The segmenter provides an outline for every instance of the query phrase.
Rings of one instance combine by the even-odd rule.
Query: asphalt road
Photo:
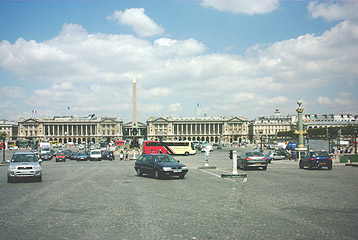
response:
[[[7,183],[6,178],[7,166],[0,167],[0,239],[357,239],[358,208],[357,199],[358,193],[358,168],[334,165],[332,170],[303,170],[298,168],[298,163],[293,161],[274,161],[266,170],[246,170],[248,178],[224,179],[220,177],[221,173],[230,172],[232,163],[228,156],[228,148],[220,151],[215,150],[209,158],[209,164],[218,168],[214,170],[198,170],[198,166],[204,166],[204,153],[187,157],[181,156],[176,158],[189,167],[189,172],[185,179],[156,180],[150,177],[139,177],[134,174],[134,161],[118,161],[86,162],[66,161],[65,163],[52,161],[43,163],[43,182],[38,183],[32,182]]]

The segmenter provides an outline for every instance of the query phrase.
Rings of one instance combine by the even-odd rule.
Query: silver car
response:
[[[26,178],[32,178],[37,181],[40,182],[42,181],[42,168],[41,164],[42,160],[38,158],[36,154],[32,152],[15,152],[12,157],[11,160],[7,161],[9,164],[7,175],[7,178],[9,183],[14,182],[15,179]]]
[[[261,152],[251,151],[244,151],[246,152],[242,152],[238,158],[237,161],[238,168],[246,169],[249,168],[256,168],[260,167],[264,170],[268,169],[267,168],[267,158]]]

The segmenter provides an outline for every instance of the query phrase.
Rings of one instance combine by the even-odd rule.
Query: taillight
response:
[[[328,160],[332,160],[332,158],[328,158]]]
[[[315,158],[311,158],[311,160],[317,160]]]
[[[267,160],[266,156],[265,158],[264,156],[263,160]]]
[[[252,158],[246,158],[246,160],[252,160]]]

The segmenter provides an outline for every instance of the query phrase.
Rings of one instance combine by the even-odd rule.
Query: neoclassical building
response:
[[[68,116],[48,118],[33,118],[21,119],[17,122],[19,126],[18,137],[21,140],[40,140],[57,141],[60,143],[74,142],[72,143],[98,142],[104,140],[109,141],[119,139],[123,139],[123,121],[119,118],[96,117],[92,114],[87,117],[78,117]]]
[[[293,119],[291,115],[284,116],[280,115],[279,109],[276,109],[274,115],[271,116],[259,117],[255,120],[251,121],[249,125],[249,137],[251,142],[260,143],[262,138],[264,143],[270,140],[268,139],[275,139],[278,132],[291,131],[293,124]]]
[[[204,141],[214,143],[234,142],[235,141],[242,142],[248,140],[248,120],[244,117],[198,117],[186,118],[182,117],[178,118],[168,117],[150,117],[147,121],[147,140],[168,140],[172,141],[177,140]]]
[[[6,135],[6,139],[15,140],[17,139],[18,135],[18,124],[16,122],[12,122],[5,120],[0,120],[0,132],[5,133]]]

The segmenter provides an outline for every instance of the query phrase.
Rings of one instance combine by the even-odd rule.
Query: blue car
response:
[[[78,153],[77,156],[76,160],[79,161],[85,161],[89,160],[90,156],[88,152],[84,151],[82,151]]]
[[[332,169],[332,159],[326,151],[310,151],[306,153],[306,155],[302,158],[301,159],[299,163],[299,166],[302,170],[305,166],[309,169],[317,168],[320,169],[323,167],[327,167],[328,171]]]

